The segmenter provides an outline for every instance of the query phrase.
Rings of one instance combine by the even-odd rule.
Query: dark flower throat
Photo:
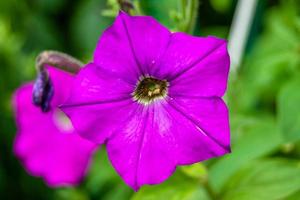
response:
[[[146,104],[148,104],[152,102],[153,100],[165,97],[167,93],[167,88],[168,84],[167,81],[163,80],[159,80],[152,77],[144,77],[138,84],[133,94],[134,98],[141,103]]]

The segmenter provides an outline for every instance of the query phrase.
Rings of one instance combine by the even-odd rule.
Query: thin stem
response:
[[[183,19],[187,18],[186,17],[186,10],[187,0],[181,0],[180,3],[180,11],[181,9]]]
[[[199,0],[189,0],[188,4],[188,8],[189,12],[187,13],[189,14],[187,19],[186,32],[190,33],[191,35],[194,31],[197,17],[198,12]]]
[[[209,184],[207,180],[203,183],[203,186],[205,189],[211,200],[220,200],[215,193]]]
[[[242,60],[244,52],[245,47],[248,40],[248,37],[254,16],[258,0],[239,0],[237,4],[233,20],[230,31],[229,37],[229,41],[228,45],[230,57],[231,57],[231,71],[235,72],[239,66]]]
[[[41,72],[45,70],[46,65],[49,65],[74,74],[76,74],[84,64],[75,58],[67,54],[61,52],[55,51],[43,51],[43,52],[39,54],[36,60],[36,67],[38,72]]]
[[[179,26],[176,28],[180,31],[188,33],[193,34],[194,29],[195,27],[198,10],[199,0],[181,0],[179,3],[180,20],[177,26]]]
[[[120,9],[128,14],[131,14],[131,12],[134,8],[134,7],[133,3],[129,0],[117,0],[117,1],[119,5]]]

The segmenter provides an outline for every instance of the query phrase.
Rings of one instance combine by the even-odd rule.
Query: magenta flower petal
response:
[[[73,79],[71,75],[56,69],[50,67],[48,68],[55,91],[50,111],[46,113],[42,112],[40,108],[33,105],[32,100],[32,92],[33,84],[29,83],[21,87],[15,92],[14,99],[14,104],[18,129],[14,145],[14,153],[19,157],[27,171],[34,176],[42,177],[49,186],[61,186],[78,184],[86,173],[92,155],[96,147],[95,144],[78,136],[70,123],[63,122],[63,113],[56,107],[65,101],[70,91],[70,85]],[[63,83],[65,87],[58,87]]]
[[[162,104],[154,104],[148,107],[140,105],[137,109],[136,113],[122,126],[120,126],[110,138],[107,144],[107,149],[110,160],[117,171],[127,184],[131,186],[134,190],[138,190],[141,185],[148,184],[154,184],[159,183],[168,178],[170,174],[174,171],[176,164],[176,150],[177,142],[174,134],[170,132],[170,127],[173,122],[168,118]]]
[[[168,107],[166,109],[169,113],[171,119],[175,122],[171,132],[177,135],[177,141],[182,145],[179,145],[178,161],[178,165],[195,163],[215,156],[220,156],[229,152],[230,152],[230,132],[228,115],[228,111],[226,105],[221,98],[213,97],[211,98],[178,98],[169,101]],[[182,134],[182,130],[184,130],[184,134]]]
[[[173,172],[177,165],[191,164],[230,152],[230,146],[229,123],[227,107],[221,98],[226,90],[229,66],[229,58],[225,41],[214,37],[205,38],[189,36],[182,33],[171,33],[151,17],[133,17],[120,13],[113,25],[105,31],[98,44],[94,57],[94,64],[87,65],[77,76],[74,82],[74,88],[68,101],[62,106],[62,110],[70,117],[76,129],[80,132],[82,136],[99,143],[106,141],[108,154],[113,165],[125,182],[135,190],[145,184],[157,184],[167,179]]]
[[[118,173],[122,176],[126,183],[136,190],[142,185],[147,184],[156,184],[162,182],[172,174],[175,169],[176,165],[181,165],[190,164],[204,160],[230,152],[229,129],[228,112],[226,106],[220,98],[213,99],[179,99],[175,101],[154,103],[147,107],[140,106],[135,114],[109,138],[107,145],[108,154]]]
[[[225,40],[210,36],[206,38],[200,37],[195,37],[182,33],[173,33],[171,39],[170,44],[164,55],[161,59],[161,63],[155,73],[154,76],[169,80],[171,86],[169,91],[169,95],[204,96],[223,96],[226,90],[229,68],[230,63],[227,49],[227,45]]]
[[[94,56],[94,62],[106,70],[111,72],[135,85],[137,80],[141,74],[149,74],[150,67],[156,64],[159,57],[165,50],[168,44],[171,35],[168,30],[157,22],[154,18],[147,16],[132,17],[122,12],[120,12],[113,25],[106,30],[99,41]]]
[[[76,78],[74,89],[67,103],[62,106],[61,108],[71,119],[76,130],[84,137],[98,143],[103,143],[114,130],[114,127],[119,125],[122,121],[126,120],[126,116],[135,108],[131,99],[131,93],[134,87],[121,79],[109,75],[108,72],[94,64],[90,63],[82,69]],[[76,87],[76,83],[80,83],[80,87]]]
[[[90,102],[95,101],[95,103],[98,103],[97,99],[102,102],[105,101],[117,100],[128,99],[132,98],[130,94],[135,86],[130,84],[123,80],[115,77],[108,72],[102,68],[93,63],[90,63],[84,67],[76,77],[75,83],[80,82],[82,87],[75,87],[73,88],[71,96],[68,101],[69,103],[76,102],[74,103],[85,102]],[[110,88],[114,88],[113,90]]]

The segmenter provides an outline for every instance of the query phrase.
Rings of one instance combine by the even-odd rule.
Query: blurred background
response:
[[[103,30],[111,24],[119,8],[117,0],[0,0],[0,199],[87,200],[117,200],[138,199],[201,200],[274,200],[272,199],[300,200],[300,0],[258,0],[252,24],[250,28],[243,60],[231,74],[226,97],[230,112],[232,147],[232,154],[189,166],[179,167],[174,175],[165,183],[155,186],[145,186],[136,194],[121,180],[111,166],[103,149],[96,154],[88,175],[81,185],[75,188],[59,188],[53,189],[46,186],[42,180],[28,175],[12,152],[12,146],[16,131],[11,104],[11,95],[20,85],[35,78],[35,57],[43,50],[52,49],[68,53],[86,62],[91,59],[97,41]],[[190,18],[182,14],[186,0],[142,0],[135,2],[137,12],[153,16],[170,29],[176,31],[185,31],[195,35],[215,35],[227,39],[238,0],[200,0],[198,6],[194,6]]]

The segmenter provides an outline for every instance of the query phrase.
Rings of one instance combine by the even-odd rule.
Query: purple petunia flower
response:
[[[28,83],[21,87],[15,92],[14,99],[14,104],[18,130],[14,145],[14,153],[21,159],[22,163],[30,174],[41,177],[45,180],[48,185],[53,186],[58,186],[73,185],[79,183],[85,174],[89,165],[90,160],[96,147],[95,143],[89,141],[80,137],[74,129],[70,121],[63,121],[68,119],[57,107],[66,100],[70,92],[70,86],[74,79],[72,75],[52,67],[47,67],[55,92],[51,102],[51,106],[49,112],[44,112],[32,103],[32,95],[33,83]]]
[[[84,137],[98,143],[106,143],[109,157],[116,170],[129,186],[136,190],[143,184],[157,184],[168,178],[174,171],[177,165],[186,165],[201,161],[230,152],[230,142],[228,112],[226,105],[221,98],[224,94],[226,89],[230,62],[225,40],[214,37],[195,37],[182,33],[172,33],[150,16],[141,16],[131,17],[121,11],[113,25],[104,32],[97,46],[94,56],[94,60],[81,70],[74,81],[74,86],[69,99],[61,108],[70,118],[76,130]]]

